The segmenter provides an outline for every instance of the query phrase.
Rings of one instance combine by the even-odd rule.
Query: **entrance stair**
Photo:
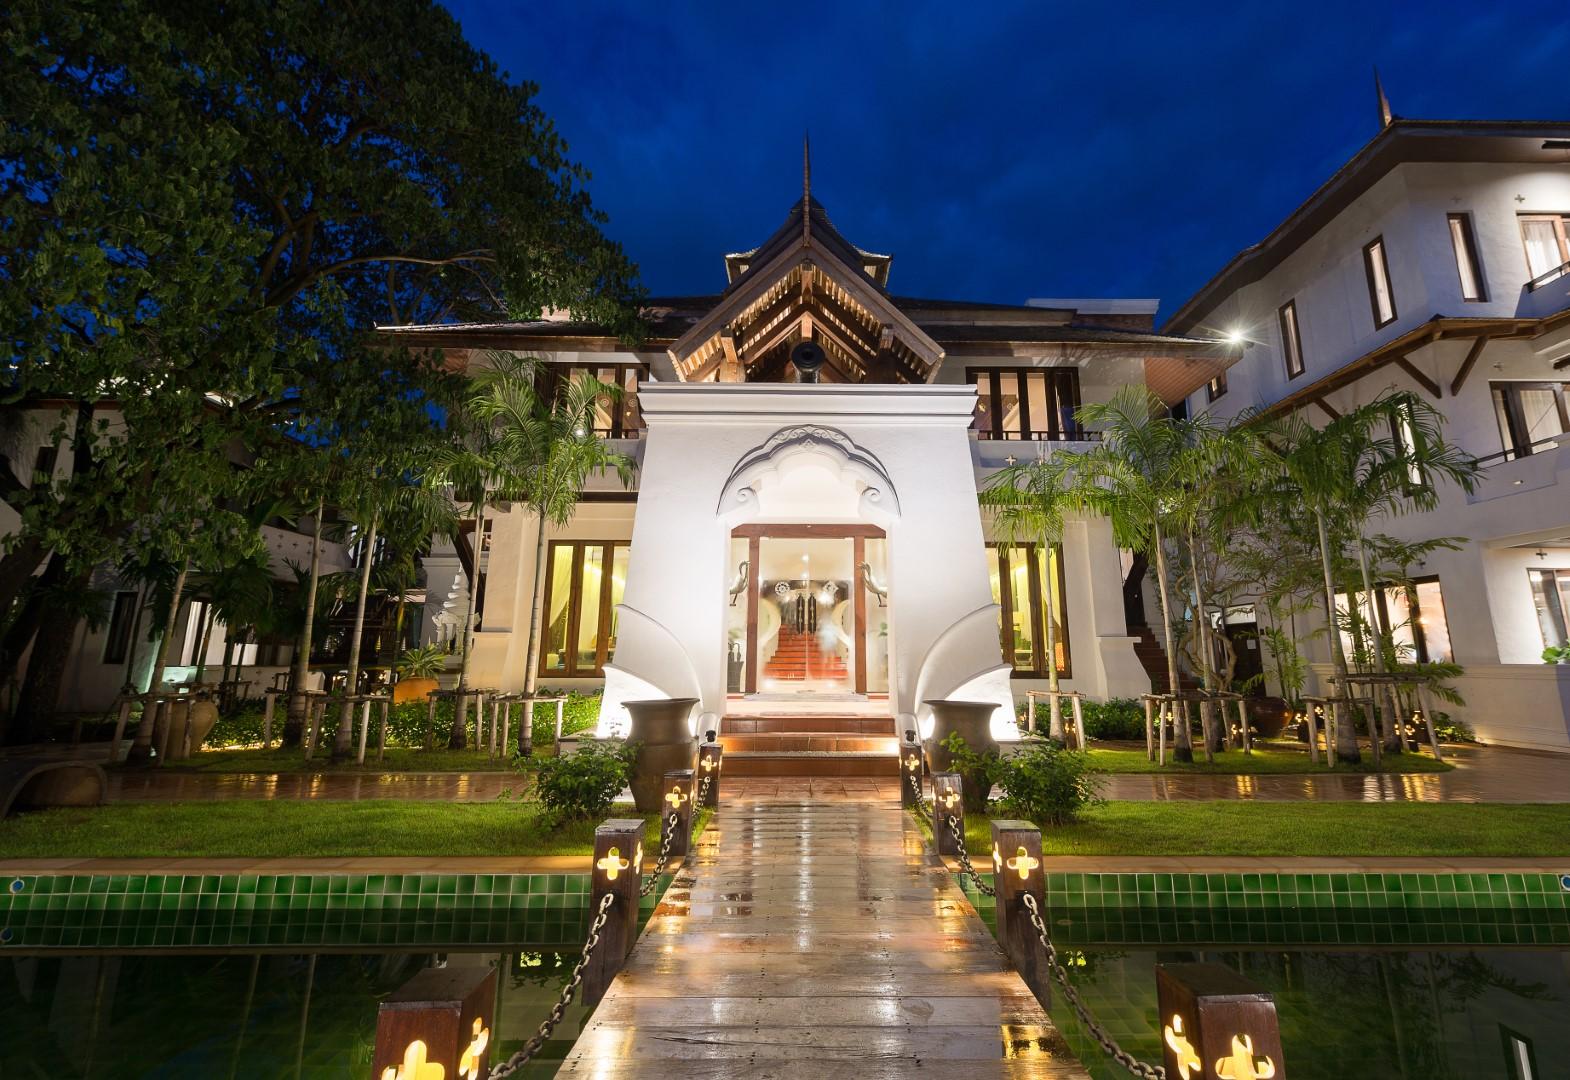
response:
[[[719,740],[724,750],[724,770],[728,777],[897,777],[899,773],[898,742],[891,716],[816,715],[776,715],[726,716],[721,726]]]
[[[811,631],[799,631],[783,626],[778,633],[777,644],[773,656],[762,666],[765,679],[788,681],[801,681],[809,678],[843,680],[849,676],[844,658],[835,651],[824,651],[818,633]]]

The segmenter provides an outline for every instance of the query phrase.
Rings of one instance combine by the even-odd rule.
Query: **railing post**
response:
[[[434,748],[434,738],[436,711],[439,691],[430,691],[427,695],[428,702],[425,748],[428,752]]]
[[[636,939],[643,855],[642,838],[645,826],[643,819],[609,819],[596,828],[591,874],[590,913],[592,919],[607,892],[615,896],[600,941],[583,972],[583,1002],[590,1007],[597,1004],[622,966]]]
[[[919,745],[912,741],[905,741],[899,749],[901,792],[901,804],[905,809],[918,807],[922,774],[922,758]]]
[[[717,742],[707,742],[700,745],[698,759],[699,781],[700,786],[707,783],[702,806],[709,808],[717,808],[719,804],[723,749]]]
[[[270,749],[273,723],[278,691],[269,689],[264,692],[263,733],[263,750]]]
[[[1040,831],[1030,822],[1015,820],[993,820],[991,824],[997,936],[1012,965],[1044,1005],[1050,1001],[1050,982],[1044,954],[1024,901],[1026,895],[1032,895],[1044,919],[1046,907]]]
[[[1276,1010],[1273,996],[1227,966],[1205,963],[1157,964],[1158,1011],[1167,1077],[1222,1077],[1234,1080],[1271,1077],[1277,1080],[1286,1079]]]
[[[443,1074],[456,1077],[480,1077],[488,1074],[496,998],[496,971],[495,967],[455,966],[423,969],[379,1005],[371,1074],[372,1080],[390,1077],[417,1077]]]
[[[694,769],[671,770],[664,774],[664,785],[660,811],[662,834],[668,829],[668,820],[673,813],[678,817],[668,851],[671,857],[688,855],[692,826],[694,791]]]
[[[956,772],[936,772],[931,774],[933,789],[933,829],[938,855],[957,856],[959,848],[949,824],[951,818],[956,824],[958,833],[963,837],[965,827],[962,782],[960,774]]]

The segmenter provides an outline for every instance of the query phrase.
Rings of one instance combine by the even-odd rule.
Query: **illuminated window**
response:
[[[1490,383],[1496,418],[1503,448],[1503,459],[1510,460],[1557,447],[1560,436],[1570,431],[1570,405],[1567,401],[1570,384],[1547,382],[1504,381]]]
[[[640,438],[644,426],[638,404],[637,387],[638,380],[647,378],[647,367],[640,364],[567,365],[549,364],[541,366],[540,393],[550,397],[564,381],[578,381],[589,376],[602,383],[619,387],[622,393],[613,403],[608,397],[598,402],[595,412],[593,433],[603,438]]]
[[[1074,416],[1080,404],[1078,370],[1073,368],[970,368],[967,376],[977,388],[978,401],[973,427],[979,439],[1000,440],[1078,440],[1086,437]]]
[[[1068,678],[1071,672],[1060,548],[1053,547],[1049,561],[1040,546],[989,544],[990,578],[994,602],[1000,605],[1000,638],[1003,651],[1018,676],[1045,677],[1047,671],[1045,659],[1046,644],[1043,587],[1048,580],[1052,580],[1055,650],[1059,677]]]
[[[1388,262],[1382,237],[1378,237],[1363,248],[1363,252],[1371,305],[1376,329],[1384,327],[1395,320],[1397,316],[1389,274]]]
[[[1545,646],[1560,646],[1570,643],[1570,569],[1532,569],[1528,571],[1534,606]]]
[[[1468,301],[1486,301],[1486,293],[1477,253],[1470,215],[1465,213],[1448,214],[1448,224],[1459,277],[1462,299]]]
[[[1225,372],[1220,372],[1207,383],[1207,402],[1212,403],[1227,393],[1227,378]]]
[[[1519,215],[1520,225],[1530,279],[1529,287],[1537,287],[1562,277],[1570,263],[1570,240],[1567,236],[1567,216],[1558,214]]]
[[[1302,350],[1299,323],[1294,301],[1289,301],[1278,310],[1278,317],[1281,333],[1283,358],[1288,378],[1294,379],[1304,374],[1305,369]]]
[[[626,544],[594,541],[551,542],[546,565],[545,619],[540,662],[540,674],[570,677],[601,677],[605,661],[614,654],[616,629],[615,607],[622,602],[629,549]]]
[[[1501,1025],[1500,1030],[1505,1052],[1509,1080],[1535,1080],[1539,1077],[1533,1044],[1526,1036]]]
[[[1373,590],[1380,620],[1389,632],[1398,663],[1446,663],[1455,660],[1438,576],[1428,576],[1403,584],[1379,584]],[[1365,591],[1355,593],[1360,617],[1358,626],[1349,625],[1347,593],[1337,593],[1337,612],[1343,648],[1347,656],[1362,662],[1371,662],[1373,654],[1372,634],[1378,623]]]

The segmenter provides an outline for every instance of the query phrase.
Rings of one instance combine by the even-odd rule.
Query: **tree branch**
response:
[[[353,257],[339,260],[312,271],[300,273],[268,296],[266,306],[281,306],[289,302],[315,279],[331,275],[354,266],[376,263],[402,263],[438,267],[476,261],[495,262],[494,253],[484,250],[477,250],[439,259],[433,259],[394,254],[379,254]]]

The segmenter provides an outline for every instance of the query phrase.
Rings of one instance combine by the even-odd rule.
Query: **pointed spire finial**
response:
[[[803,196],[802,201],[803,231],[804,244],[811,244],[810,214],[811,192],[810,133],[804,131],[803,150]]]
[[[1380,121],[1380,131],[1389,126],[1395,118],[1382,85],[1378,71],[1377,65],[1374,69],[1374,78]]]

